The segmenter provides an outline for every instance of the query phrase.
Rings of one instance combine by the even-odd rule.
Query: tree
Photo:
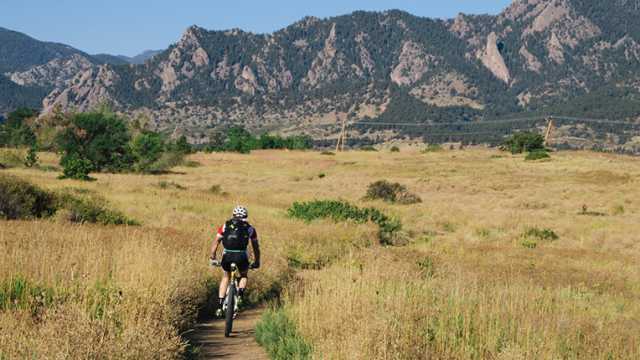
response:
[[[544,150],[544,137],[540,134],[529,132],[520,132],[513,135],[506,140],[503,145],[503,149],[510,151],[514,154],[517,154],[529,151]]]
[[[229,129],[227,133],[227,138],[224,146],[224,150],[227,151],[243,153],[248,153],[257,147],[257,141],[255,137],[250,134],[247,130],[242,127],[237,126]]]
[[[148,172],[153,164],[160,159],[165,149],[164,142],[160,134],[148,131],[144,131],[134,139],[131,145],[132,155],[134,156],[136,163],[135,167],[137,171]]]
[[[38,162],[37,150],[35,145],[32,145],[29,149],[24,162],[25,166],[30,168],[35,166],[39,163]]]
[[[114,114],[107,112],[91,112],[89,113],[79,113],[74,115],[71,120],[71,125],[59,134],[57,141],[59,149],[63,152],[61,163],[64,167],[68,159],[81,159],[89,161],[93,171],[105,171],[117,172],[130,169],[133,164],[133,160],[129,147],[130,136],[125,122]]]
[[[0,124],[0,146],[8,146],[12,147],[29,146],[36,144],[36,137],[32,129],[27,125],[26,120],[34,117],[39,114],[34,110],[26,108],[20,108],[9,114],[7,120]]]
[[[174,146],[173,150],[184,154],[189,154],[193,152],[193,148],[192,148],[191,144],[189,144],[185,135],[182,135],[176,142]]]

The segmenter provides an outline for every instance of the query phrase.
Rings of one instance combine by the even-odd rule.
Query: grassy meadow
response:
[[[27,180],[49,190],[73,189],[102,195],[116,209],[139,222],[141,226],[106,226],[70,223],[61,217],[31,221],[0,221],[0,289],[23,287],[28,295],[0,304],[0,358],[176,358],[188,351],[181,335],[188,330],[218,282],[206,264],[214,227],[225,220],[236,203],[246,204],[260,236],[263,255],[262,269],[250,275],[251,300],[271,299],[279,293],[282,309],[317,359],[637,359],[640,355],[640,165],[638,158],[586,152],[558,152],[549,161],[527,162],[523,157],[486,149],[426,152],[415,147],[393,152],[345,152],[331,156],[309,151],[255,151],[248,155],[222,153],[190,155],[189,159],[201,166],[177,168],[165,175],[92,174],[98,181],[57,180],[57,172],[17,167],[0,171]],[[373,206],[401,220],[407,246],[379,246],[376,228],[373,224],[334,223],[326,219],[308,223],[287,217],[287,210],[295,201],[341,199],[363,207]],[[363,200],[369,184],[382,179],[401,183],[424,200],[411,206]],[[52,154],[40,153],[45,169],[58,161]]]

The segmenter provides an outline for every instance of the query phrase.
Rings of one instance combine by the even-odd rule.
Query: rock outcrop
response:
[[[486,46],[483,52],[479,56],[480,59],[485,67],[493,73],[495,77],[508,84],[510,81],[510,73],[500,52],[497,41],[498,41],[496,33],[492,31],[487,38]]]

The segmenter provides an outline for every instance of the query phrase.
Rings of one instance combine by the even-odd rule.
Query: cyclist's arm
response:
[[[261,255],[260,254],[260,250],[258,238],[257,236],[251,238],[251,243],[254,255],[254,262],[259,264],[260,262]]]
[[[222,236],[219,229],[219,231],[216,234],[215,240],[213,242],[210,257],[211,259],[215,259],[216,257],[217,250],[221,242],[222,238]]]

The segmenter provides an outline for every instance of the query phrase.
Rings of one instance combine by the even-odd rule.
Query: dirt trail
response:
[[[256,308],[242,311],[234,322],[233,331],[229,338],[224,338],[224,320],[210,320],[198,324],[193,331],[188,337],[194,345],[199,347],[199,359],[268,359],[264,349],[258,345],[255,339],[255,325],[259,320],[264,308]]]

